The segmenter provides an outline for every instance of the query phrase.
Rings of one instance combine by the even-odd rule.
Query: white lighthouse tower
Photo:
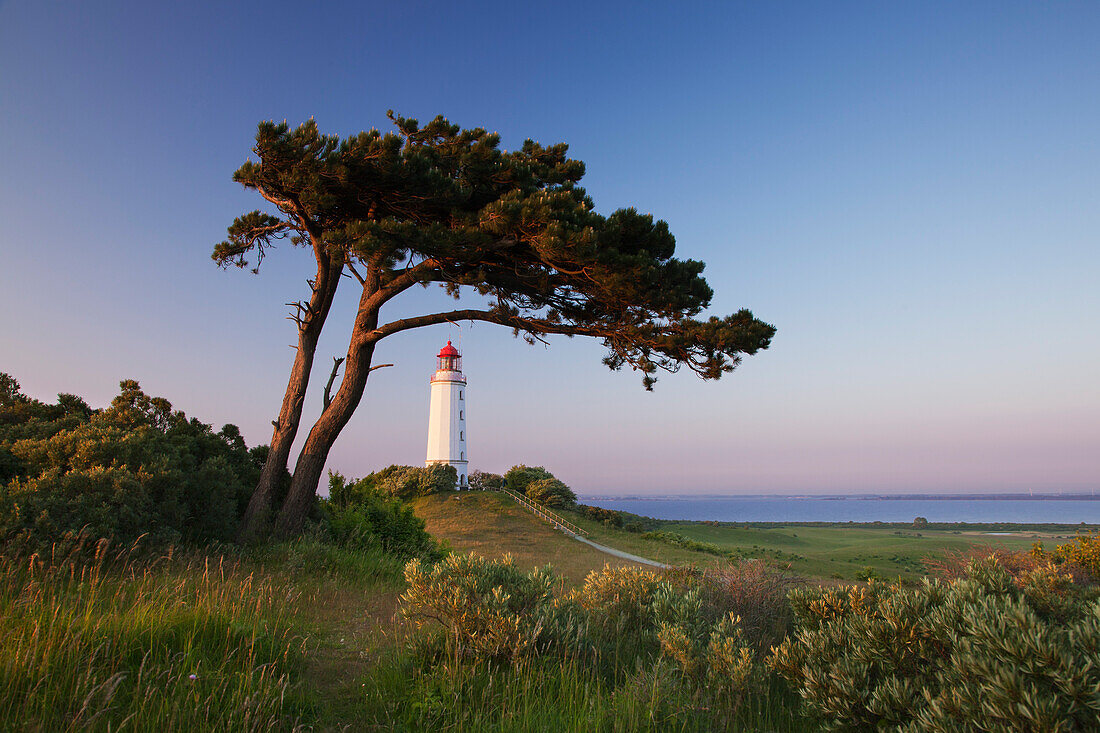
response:
[[[438,354],[437,369],[431,379],[431,393],[426,465],[441,464],[454,466],[458,472],[458,488],[468,487],[468,460],[466,444],[465,394],[466,390],[466,379],[461,370],[461,354],[448,342]]]

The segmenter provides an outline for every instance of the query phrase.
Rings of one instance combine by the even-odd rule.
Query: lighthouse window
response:
[[[459,400],[463,400],[463,391],[461,390],[459,390],[459,394],[458,396]]]
[[[460,420],[463,419],[464,419],[463,412],[464,411],[460,410],[460,416],[459,414]]]
[[[464,431],[460,431],[460,441],[464,440]]]
[[[460,452],[460,460],[465,460],[464,456],[464,452]]]

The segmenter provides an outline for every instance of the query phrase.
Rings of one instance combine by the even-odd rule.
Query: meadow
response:
[[[833,573],[856,574],[869,565],[888,578],[910,581],[927,570],[922,560],[945,554],[1028,548],[1037,530],[1006,536],[973,531],[795,526],[746,527],[675,522],[629,532],[572,513],[597,542],[669,563],[705,568],[704,575],[653,572],[603,554],[552,529],[500,493],[468,492],[415,497],[409,504],[433,534],[454,552],[448,562],[470,563],[459,576],[427,589],[426,608],[479,576],[514,597],[524,596],[547,562],[554,567],[538,606],[498,606],[493,593],[469,594],[459,622],[421,625],[401,609],[414,605],[406,562],[381,549],[339,547],[321,536],[244,548],[222,544],[180,552],[150,552],[140,544],[114,548],[109,543],[0,558],[0,730],[278,730],[691,731],[720,730],[803,731],[820,730],[829,718],[763,665],[767,652],[791,622],[785,595],[791,588],[838,584]],[[537,618],[538,640],[524,639],[522,628],[491,652],[477,651],[488,630],[473,628],[465,638],[462,625],[487,613],[493,630],[509,619]],[[704,603],[696,595],[717,577],[725,590]],[[735,610],[742,628],[720,633],[722,613]],[[728,652],[721,676],[706,672],[721,648]],[[665,621],[636,615],[665,602]],[[766,562],[732,564],[714,549]],[[713,618],[692,638],[687,617]],[[690,538],[686,545],[670,544],[668,536]],[[635,599],[625,605],[607,600],[625,595]],[[719,680],[728,687],[719,695],[711,686]],[[790,674],[810,674],[795,664]]]

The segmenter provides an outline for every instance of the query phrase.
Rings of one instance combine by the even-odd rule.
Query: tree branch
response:
[[[332,402],[331,391],[334,381],[337,376],[339,367],[344,361],[346,357],[333,357],[334,364],[325,388],[323,398],[323,409],[327,410]]]
[[[490,310],[465,309],[400,319],[383,325],[366,334],[362,343],[374,343],[386,337],[402,331],[424,326],[464,320],[490,322],[537,334],[607,336],[599,329],[559,323],[552,323],[544,319],[525,318]]]

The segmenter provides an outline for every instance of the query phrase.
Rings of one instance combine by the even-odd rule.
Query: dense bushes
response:
[[[497,474],[476,470],[469,474],[468,479],[469,488],[473,490],[494,491],[499,491],[504,485],[504,476]]]
[[[453,554],[433,566],[414,559],[405,567],[407,589],[402,598],[404,614],[419,627],[434,621],[445,632],[449,653],[460,656],[515,660],[536,650],[540,642],[548,641],[552,633],[546,621],[552,616],[553,597],[551,591],[553,578],[548,570],[537,570],[529,574],[519,571],[510,557],[497,561],[487,560],[479,556]]]
[[[503,475],[504,487],[527,496],[530,500],[552,508],[561,508],[572,507],[576,502],[576,495],[562,482],[554,477],[549,471],[542,467],[529,467],[521,464],[514,466]]]
[[[0,374],[0,468],[6,480],[0,488],[0,540],[36,547],[79,533],[126,544],[145,534],[150,544],[231,539],[262,465],[262,452],[248,450],[236,426],[227,425],[219,432],[173,408],[166,399],[147,396],[135,380],[120,382],[121,391],[108,408],[94,411],[77,397],[60,394],[56,405],[48,405],[21,395],[17,381]]]
[[[529,499],[550,508],[565,508],[574,505],[577,497],[564,483],[554,477],[533,482],[527,486],[526,494]]]
[[[976,730],[1067,731],[1095,730],[1100,712],[1100,606],[1092,590],[1075,584],[1051,564],[1038,566],[1015,577],[993,558],[972,563],[960,579],[927,581],[916,589],[872,583],[840,589],[799,590],[790,595],[797,622],[795,632],[777,648],[771,664],[797,688],[807,706],[823,718],[827,727],[836,730],[963,731]]]
[[[1085,570],[1093,579],[1100,579],[1100,535],[1096,534],[1079,535],[1069,543],[1057,546],[1053,554],[1053,559],[1057,562]],[[1044,553],[1040,550],[1037,555],[1042,557]]]
[[[521,464],[512,467],[503,475],[505,488],[525,495],[528,485],[536,481],[554,478],[548,470],[540,466],[531,467]]]
[[[587,519],[600,522],[608,527],[621,528],[624,526],[624,520],[623,513],[618,511],[590,505],[578,504],[575,508],[578,513],[583,517]]]
[[[452,491],[457,487],[458,471],[452,466],[435,464],[430,466],[422,467],[392,465],[350,483],[342,481],[337,485],[330,485],[330,498],[337,504],[342,506],[360,495],[368,495],[376,492],[402,500],[406,500],[421,496]]]
[[[488,560],[475,555],[452,556],[433,566],[415,560],[406,567],[407,593],[402,597],[404,614],[421,625],[434,625],[444,639],[449,657],[504,660],[514,664],[520,660],[553,656],[565,659],[581,659],[613,678],[640,670],[646,685],[670,685],[695,700],[736,699],[763,681],[762,651],[785,630],[788,613],[785,595],[789,581],[763,567],[733,567],[722,570],[658,572],[631,567],[609,568],[589,574],[581,588],[555,595],[553,577],[546,568],[525,575],[509,560]],[[743,624],[741,610],[753,615],[752,625]]]
[[[370,478],[349,482],[339,473],[329,472],[330,499],[321,503],[325,529],[330,538],[343,547],[360,549],[378,548],[405,560],[413,558],[438,559],[443,556],[439,547],[425,529],[424,521],[417,517],[411,508],[400,500],[387,495]]]

